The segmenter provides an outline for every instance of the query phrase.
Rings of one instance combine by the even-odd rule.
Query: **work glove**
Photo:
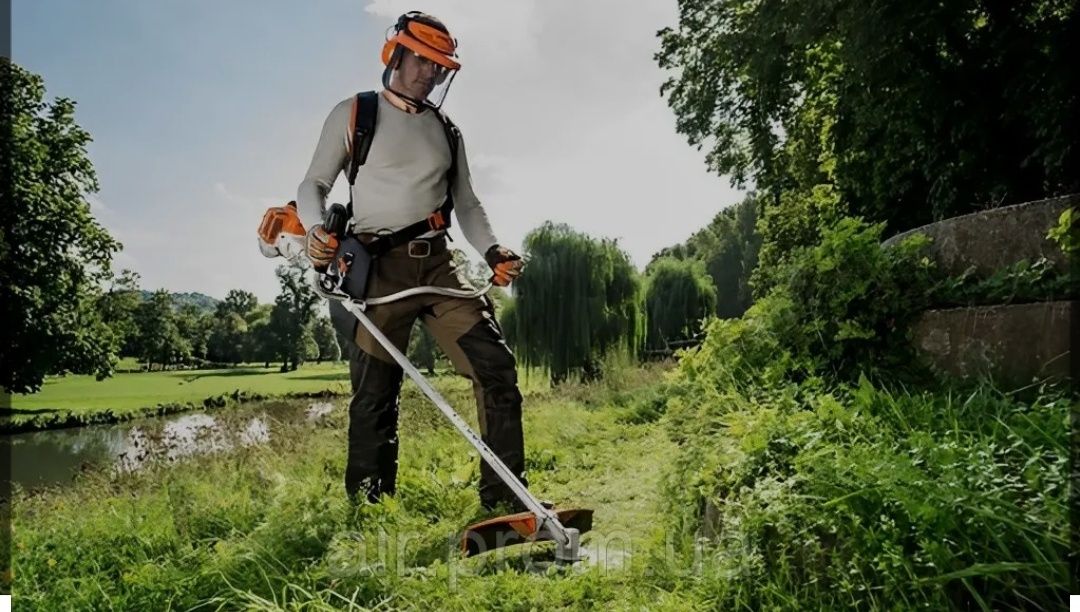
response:
[[[261,253],[267,257],[275,257],[282,256],[291,260],[300,255],[305,249],[306,233],[296,211],[296,204],[294,200],[283,206],[269,208],[264,215],[258,230],[258,242]]]
[[[492,245],[485,254],[485,260],[494,272],[492,283],[501,287],[507,286],[521,274],[524,263],[520,256],[509,249],[498,245]]]
[[[308,232],[306,238],[306,249],[309,260],[317,270],[327,268],[332,261],[335,255],[339,245],[338,239],[333,235],[324,229],[322,225],[319,224],[312,227]]]

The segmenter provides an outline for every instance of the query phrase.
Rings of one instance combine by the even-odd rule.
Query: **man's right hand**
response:
[[[315,268],[319,269],[328,267],[332,261],[338,248],[339,242],[337,238],[325,230],[321,224],[313,226],[308,232],[306,241],[307,245],[307,254],[309,259]]]

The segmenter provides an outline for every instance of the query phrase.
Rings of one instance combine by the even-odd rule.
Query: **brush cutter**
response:
[[[465,557],[519,543],[539,541],[554,541],[556,545],[555,559],[557,564],[569,564],[580,560],[580,534],[591,530],[593,510],[585,509],[553,509],[547,507],[534,497],[515,475],[382,332],[366,315],[367,308],[422,294],[433,294],[470,299],[482,296],[492,287],[491,283],[475,291],[429,286],[414,287],[391,295],[367,299],[354,297],[365,295],[366,282],[373,262],[360,243],[353,235],[341,240],[333,263],[324,270],[316,270],[315,291],[325,299],[337,301],[363,325],[423,392],[474,448],[525,507],[527,511],[490,519],[468,526],[462,534],[461,550]],[[324,227],[336,236],[349,236],[345,230],[347,223],[344,207],[336,203],[329,209]]]

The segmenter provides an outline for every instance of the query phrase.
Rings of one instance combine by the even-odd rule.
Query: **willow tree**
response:
[[[627,254],[612,240],[596,240],[565,225],[548,222],[528,235],[524,243],[528,261],[524,274],[514,283],[515,295],[513,306],[504,312],[503,323],[523,365],[542,367],[549,372],[552,383],[556,384],[573,376],[585,381],[601,375],[600,363],[605,354],[619,350],[637,352],[644,338],[644,319],[641,301],[641,281]]]
[[[700,328],[700,321],[713,313],[717,302],[717,290],[706,270],[704,262],[697,260],[680,260],[673,258],[662,258],[652,264],[646,281],[645,306],[648,324],[648,329],[646,345],[653,349],[666,349],[670,342],[691,338]]]

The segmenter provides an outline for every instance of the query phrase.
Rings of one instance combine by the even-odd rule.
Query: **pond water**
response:
[[[79,471],[104,469],[120,472],[137,470],[152,460],[178,461],[191,456],[221,452],[240,447],[266,443],[275,432],[279,436],[282,429],[322,421],[341,407],[331,402],[291,401],[271,401],[233,408],[204,411],[195,411],[161,417],[132,420],[114,424],[22,433],[10,436],[12,481],[27,489],[69,483]]]

